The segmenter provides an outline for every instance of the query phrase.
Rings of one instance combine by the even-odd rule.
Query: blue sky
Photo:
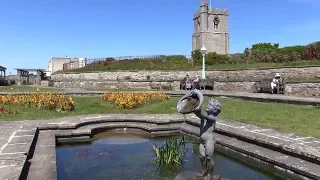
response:
[[[0,0],[0,64],[8,68],[7,73],[15,74],[14,68],[47,68],[49,59],[53,56],[86,57],[90,58],[115,56],[171,54],[188,54],[191,50],[191,38],[193,31],[193,13],[199,8],[200,0],[106,0]],[[232,53],[240,52],[255,43],[264,42],[273,42],[278,43],[282,46],[304,44],[320,40],[320,0],[212,0],[212,7],[229,9],[230,48]]]

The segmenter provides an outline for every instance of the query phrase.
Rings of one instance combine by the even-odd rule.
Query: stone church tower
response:
[[[229,43],[228,20],[228,13],[227,9],[209,8],[207,0],[203,0],[200,4],[200,8],[194,15],[194,32],[192,36],[192,51],[198,49],[200,50],[203,44],[206,48],[208,52],[215,52],[219,54],[229,54]]]

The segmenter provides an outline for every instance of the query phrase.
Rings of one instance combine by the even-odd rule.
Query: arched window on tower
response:
[[[220,22],[219,16],[216,14],[213,20],[214,24],[214,29],[217,29]]]

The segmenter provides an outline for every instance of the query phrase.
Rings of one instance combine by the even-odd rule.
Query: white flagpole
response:
[[[211,10],[211,1],[213,0],[210,0],[210,3],[209,6]]]

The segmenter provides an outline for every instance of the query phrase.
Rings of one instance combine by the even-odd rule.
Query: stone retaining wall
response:
[[[99,89],[103,88],[108,89],[145,89],[147,90],[152,89],[175,90],[179,90],[179,85],[180,85],[179,81],[167,82],[140,82],[112,81],[96,82],[92,81],[84,82],[76,81],[71,82],[54,82],[54,86],[60,88],[88,88],[92,89],[96,88]],[[287,95],[305,97],[320,97],[320,83],[288,83],[285,87],[285,94]],[[254,88],[254,82],[214,82],[214,91],[225,91],[229,92],[233,91],[242,92],[253,92]],[[46,87],[48,83],[43,82],[42,85]]]
[[[91,89],[95,88],[116,89],[159,89],[161,88],[165,90],[170,90],[171,87],[176,87],[175,83],[180,83],[178,82],[140,82],[120,81],[73,81],[65,82],[67,81],[63,81],[61,82],[54,82],[53,85],[54,87],[63,88],[87,88]]]
[[[287,83],[285,86],[285,94],[287,95],[305,97],[319,97],[320,99],[320,83]],[[214,86],[214,90],[221,91],[229,91],[248,92],[253,92],[255,82],[215,82]]]
[[[61,88],[95,88],[118,89],[150,89],[179,90],[180,86],[180,82],[185,76],[187,74],[193,77],[201,74],[201,71],[122,71],[116,72],[103,72],[91,73],[69,74],[60,74],[52,75],[50,79],[54,81],[53,86]],[[267,77],[273,77],[274,74],[278,72],[285,78],[320,78],[320,67],[307,67],[303,68],[281,68],[257,70],[225,71],[207,71],[207,77],[215,79],[215,85],[214,90],[221,91],[253,92],[253,84],[257,81]],[[288,83],[285,90],[287,95],[290,95],[306,97],[320,97],[320,83]],[[46,85],[46,82],[41,84]]]
[[[51,76],[52,81],[115,81],[120,80],[143,81],[171,81],[180,80],[184,78],[186,74],[190,75],[192,77],[199,75],[201,75],[201,71],[117,71],[113,72],[86,73],[74,74],[56,74]],[[223,71],[206,71],[207,78],[212,78],[218,81],[225,81],[230,80],[239,81],[248,81],[253,79],[258,80],[267,77],[273,77],[275,73],[280,73],[283,77],[288,78],[313,78],[317,77],[320,78],[320,67],[307,67],[303,68],[280,68],[257,70],[253,70]]]

